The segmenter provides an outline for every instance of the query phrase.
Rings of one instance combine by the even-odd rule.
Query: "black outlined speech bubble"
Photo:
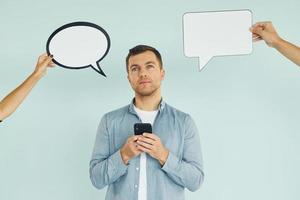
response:
[[[107,54],[109,50],[110,46],[110,40],[109,36],[105,30],[99,26],[93,23],[87,22],[75,22],[67,24],[60,27],[53,32],[48,39],[46,46],[46,50],[49,56],[51,53],[54,57],[53,62],[59,66],[70,69],[80,69],[84,68],[91,67],[97,72],[106,77],[105,73],[101,70],[99,63]]]

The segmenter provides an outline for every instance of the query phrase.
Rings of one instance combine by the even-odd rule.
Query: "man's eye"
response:
[[[148,69],[153,68],[155,67],[152,65],[148,65],[147,68],[150,68]]]
[[[131,71],[136,71],[138,69],[136,68],[131,68]]]

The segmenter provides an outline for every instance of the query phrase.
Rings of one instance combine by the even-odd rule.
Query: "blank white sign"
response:
[[[184,14],[183,19],[184,43],[184,52],[187,57],[199,57],[199,65],[200,71],[205,66],[212,57],[216,56],[235,55],[248,54],[252,52],[252,34],[249,30],[252,24],[252,14],[250,10],[238,10],[236,11],[222,11],[210,12],[188,13]]]

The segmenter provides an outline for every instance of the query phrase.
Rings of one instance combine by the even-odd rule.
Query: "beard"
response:
[[[138,88],[133,88],[136,94],[142,97],[152,96],[154,94],[158,91],[159,87],[160,86],[155,86],[157,87],[142,88],[140,88],[136,87]]]

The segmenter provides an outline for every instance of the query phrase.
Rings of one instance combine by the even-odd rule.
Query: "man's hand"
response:
[[[264,40],[268,46],[272,47],[276,47],[276,46],[282,39],[280,38],[272,24],[272,22],[256,22],[250,29],[250,31],[253,33],[252,38],[254,42],[262,40]]]
[[[39,76],[37,77],[41,77],[45,75],[47,71],[47,67],[53,67],[54,65],[53,61],[52,60],[53,56],[52,55],[48,56],[47,57],[47,53],[43,53],[45,54],[40,55],[37,62],[36,67],[33,73],[33,74]]]
[[[129,160],[138,155],[141,153],[143,153],[136,147],[138,146],[136,142],[139,136],[134,135],[134,136],[128,138],[126,142],[120,150],[121,155],[123,162],[127,165],[129,161]]]
[[[283,55],[290,60],[299,66],[300,66],[300,47],[297,46],[281,38],[277,33],[271,22],[258,22],[251,27],[250,30],[253,33],[252,38],[254,42],[260,40],[264,40],[268,46],[273,47],[277,50]]]
[[[164,165],[168,157],[169,153],[169,151],[165,148],[161,142],[160,138],[157,135],[149,133],[144,133],[143,136],[139,137],[138,138],[137,142],[138,146],[137,147],[140,151],[148,153],[151,156],[159,161],[162,166]]]

